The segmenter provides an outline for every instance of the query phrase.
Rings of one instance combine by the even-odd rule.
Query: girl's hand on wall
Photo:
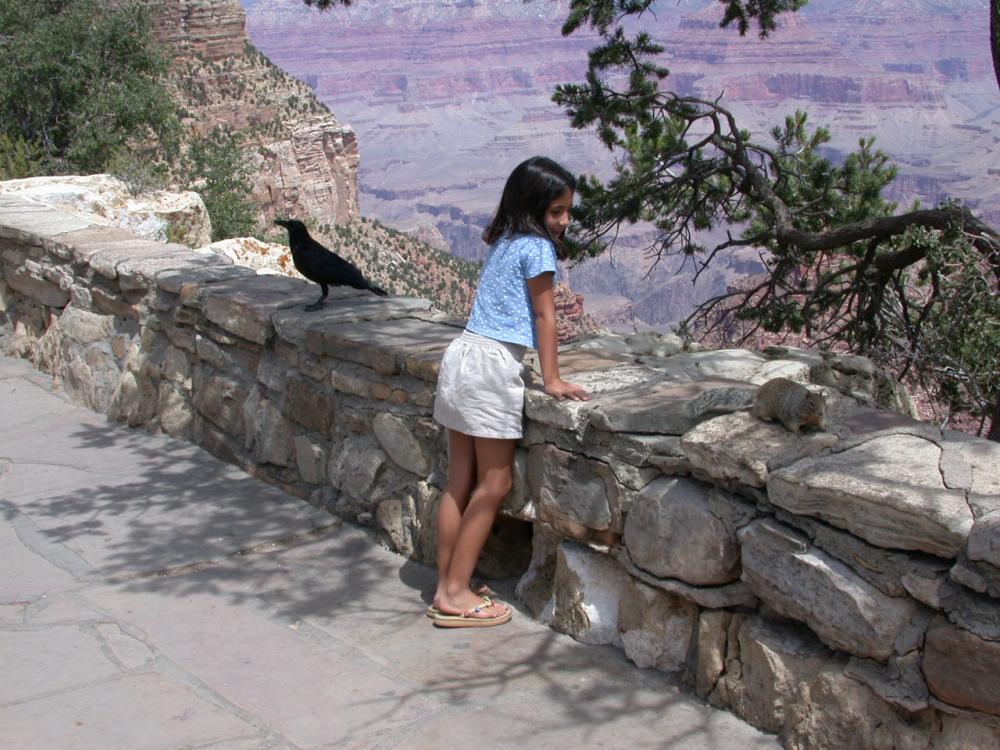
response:
[[[572,400],[585,401],[590,400],[590,396],[581,386],[559,379],[545,385],[544,389],[547,394],[558,400],[568,399]]]

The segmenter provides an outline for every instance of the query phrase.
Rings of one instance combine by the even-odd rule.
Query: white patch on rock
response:
[[[40,204],[54,207],[99,225],[121,227],[147,239],[163,242],[179,242],[190,247],[198,247],[210,243],[211,227],[207,210],[199,194],[191,191],[174,192],[155,190],[134,197],[121,180],[106,174],[81,176],[46,176],[0,182],[0,193],[15,193]]]
[[[579,641],[595,645],[614,645],[621,648],[623,644],[618,628],[619,599],[628,579],[627,574],[615,560],[584,545],[564,541],[558,548],[554,590],[554,608],[552,626]]]
[[[252,237],[245,237],[222,240],[197,248],[198,252],[218,254],[230,258],[235,264],[253,269],[257,274],[283,275],[298,278],[303,278],[295,269],[288,246],[280,244],[264,242]]]

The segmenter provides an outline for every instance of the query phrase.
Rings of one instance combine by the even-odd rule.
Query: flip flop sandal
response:
[[[434,606],[430,604],[426,610],[426,617],[432,618],[441,611]],[[504,606],[502,602],[498,602],[496,603],[501,604]]]
[[[451,615],[438,611],[433,618],[435,626],[449,628],[490,627],[507,623],[512,617],[512,612],[510,608],[501,614],[493,617],[477,617],[479,612],[493,605],[492,601],[489,597],[483,596],[483,603],[459,615]]]
[[[437,614],[441,613],[440,610],[433,605],[428,605],[426,612],[426,616],[429,618],[434,618]],[[485,599],[490,599],[492,603],[498,604],[505,607],[509,610],[509,606],[502,602],[492,602],[491,596],[485,594],[481,597]]]
[[[486,583],[481,583],[470,589],[477,595],[490,598],[497,596],[496,592],[491,589]],[[432,604],[427,607],[426,615],[428,618],[432,618],[440,611]]]

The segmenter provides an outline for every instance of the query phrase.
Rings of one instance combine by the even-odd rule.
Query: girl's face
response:
[[[561,238],[571,221],[571,209],[574,196],[573,191],[567,188],[550,203],[545,212],[545,226],[550,235],[554,238]]]

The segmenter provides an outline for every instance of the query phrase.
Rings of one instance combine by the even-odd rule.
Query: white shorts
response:
[[[522,345],[498,341],[469,331],[465,331],[448,346],[441,362],[434,405],[434,419],[444,426],[475,437],[514,439],[522,437],[524,386],[522,375],[522,361],[526,348]]]

